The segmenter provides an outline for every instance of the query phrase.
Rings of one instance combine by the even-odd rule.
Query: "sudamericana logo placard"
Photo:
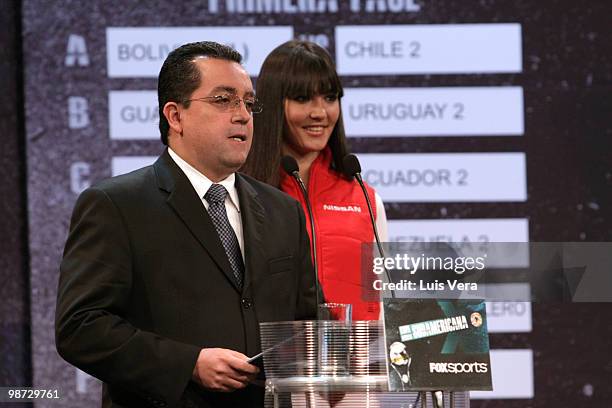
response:
[[[484,300],[478,299],[417,299],[385,298],[383,302],[389,388],[390,391],[421,391],[442,389],[452,391],[492,390],[491,364],[490,360],[486,309]]]

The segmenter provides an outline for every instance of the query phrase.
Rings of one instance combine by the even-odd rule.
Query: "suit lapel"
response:
[[[156,175],[159,188],[169,193],[167,201],[192,234],[209,254],[215,263],[223,272],[237,291],[238,289],[230,264],[217,232],[203,204],[188,179],[172,159],[166,150],[154,165]]]
[[[240,208],[243,230],[245,258],[245,279],[243,292],[247,293],[255,275],[265,267],[265,263],[266,257],[262,250],[263,246],[261,233],[264,223],[264,210],[254,189],[244,177],[236,172],[236,185],[238,192],[240,203]]]

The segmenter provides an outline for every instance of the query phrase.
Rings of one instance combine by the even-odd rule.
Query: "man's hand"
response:
[[[195,382],[212,391],[229,392],[244,388],[250,381],[254,380],[259,370],[256,366],[247,363],[248,357],[239,352],[227,349],[217,348],[201,349],[192,376]]]

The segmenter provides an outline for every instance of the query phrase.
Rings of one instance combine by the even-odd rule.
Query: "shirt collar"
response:
[[[171,157],[187,177],[194,188],[199,197],[202,199],[213,183],[212,181],[180,157],[178,154],[168,147],[168,152]],[[240,213],[240,210],[237,190],[235,186],[235,173],[231,173],[227,178],[216,183],[225,187],[229,194],[230,201]]]

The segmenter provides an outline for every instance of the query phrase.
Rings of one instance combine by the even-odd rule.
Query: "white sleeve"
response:
[[[378,193],[375,193],[376,217],[376,225],[381,242],[388,242],[388,229],[386,213],[383,202],[381,198]],[[381,301],[380,309],[380,313],[378,317],[379,320],[382,320],[383,316],[383,307]],[[379,293],[382,295],[382,292]]]
[[[375,193],[376,217],[376,225],[381,242],[388,242],[388,230],[387,219],[385,210],[383,202],[381,198],[378,193]]]

